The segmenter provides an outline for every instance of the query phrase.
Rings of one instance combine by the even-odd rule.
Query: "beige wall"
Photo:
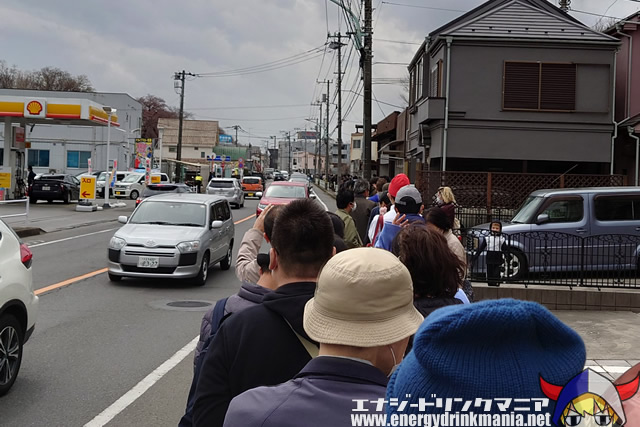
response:
[[[219,137],[219,126],[217,121],[191,120],[183,120],[183,132],[181,157],[183,161],[202,162],[206,162],[206,156],[212,154],[215,150]],[[177,147],[178,137],[179,119],[159,119],[158,123],[158,127],[163,129],[163,142],[162,157],[176,159],[176,152],[170,147]],[[204,158],[201,156],[204,152]]]

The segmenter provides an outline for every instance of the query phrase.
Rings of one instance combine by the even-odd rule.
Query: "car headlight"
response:
[[[258,209],[263,210],[265,209],[268,205],[260,203],[258,203]]]
[[[186,242],[182,242],[177,245],[178,250],[182,253],[197,252],[200,246],[200,242],[198,241],[188,241]]]
[[[116,250],[120,250],[126,245],[126,241],[124,239],[114,236],[110,240],[109,244],[109,248],[112,249]]]

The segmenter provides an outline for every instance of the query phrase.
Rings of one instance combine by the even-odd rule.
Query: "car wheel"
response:
[[[526,275],[528,267],[525,255],[520,250],[509,248],[503,254],[503,263],[501,267],[501,277],[508,280],[518,280]]]
[[[244,206],[244,196],[241,201],[240,207],[243,208]]]
[[[110,281],[114,282],[118,282],[122,280],[123,277],[121,276],[111,274],[113,273],[108,273],[108,277]]]
[[[220,262],[220,266],[222,270],[229,270],[232,260],[232,248],[233,247],[229,246],[226,257]]]
[[[14,383],[17,377],[20,368],[23,352],[23,340],[24,334],[18,321],[13,315],[5,315],[0,320],[0,396],[6,394]]]
[[[138,198],[139,194],[137,190],[132,190],[130,194],[130,199],[135,200]]]
[[[70,198],[70,193],[67,191],[65,191],[63,195],[63,203],[65,204],[69,204]]]
[[[30,204],[34,204],[37,203],[37,199],[35,197],[31,197],[29,198]]]
[[[208,277],[209,263],[210,258],[209,257],[209,252],[206,252],[203,257],[199,272],[194,281],[196,286],[202,286],[205,284]]]

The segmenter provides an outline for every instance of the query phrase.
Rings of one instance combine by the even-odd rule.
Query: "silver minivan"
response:
[[[227,199],[231,205],[233,205],[237,208],[244,207],[244,194],[240,182],[235,178],[212,178],[208,184],[206,189],[206,193],[221,196]]]
[[[503,255],[504,261],[502,277],[517,279],[528,273],[586,271],[623,269],[632,270],[640,267],[640,187],[603,187],[599,188],[586,188],[539,190],[530,194],[511,221],[502,222],[502,232],[506,239]],[[485,273],[484,253],[474,253],[480,240],[488,234],[489,224],[484,224],[469,230],[467,236],[467,246],[471,261],[471,271],[477,273]]]
[[[219,262],[222,270],[230,269],[232,259],[232,250],[234,242],[234,224],[230,208],[226,199],[216,196],[188,193],[174,193],[153,196],[142,201],[129,218],[122,216],[117,219],[125,225],[116,232],[110,241],[108,252],[108,275],[111,281],[118,281],[125,277],[154,278],[192,278],[195,285],[204,285],[207,279],[210,266]]]

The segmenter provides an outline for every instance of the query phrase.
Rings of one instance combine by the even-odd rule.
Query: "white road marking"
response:
[[[33,248],[52,244],[66,241],[78,238],[90,236],[103,233],[113,231],[118,229],[116,228],[112,228],[110,229],[105,230],[84,234],[70,237],[52,241],[47,242],[28,245],[29,248]]]
[[[315,190],[313,192],[316,196],[316,200],[320,202],[323,206],[326,211],[330,211],[329,210],[327,206],[321,199],[318,195]]]
[[[182,361],[195,349],[199,336],[195,338],[166,361],[111,405],[84,426],[85,427],[101,427],[107,424],[145,393],[150,388]]]

